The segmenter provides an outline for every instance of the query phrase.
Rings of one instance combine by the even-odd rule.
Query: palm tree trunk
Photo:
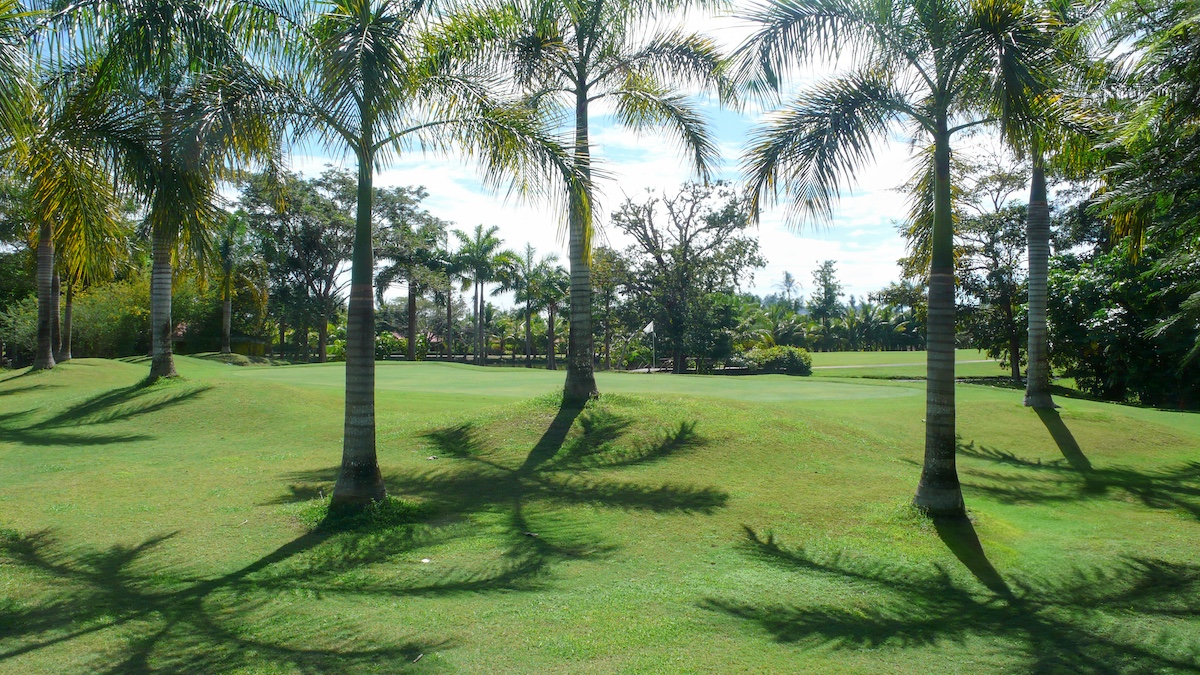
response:
[[[68,280],[63,309],[63,315],[61,341],[60,349],[55,361],[62,362],[69,361],[73,358],[72,353],[72,333],[73,311],[73,290],[74,284]]]
[[[923,469],[914,502],[917,507],[934,517],[956,517],[966,515],[956,465],[954,350],[955,326],[955,287],[953,263],[953,227],[951,214],[950,153],[945,114],[938,118],[938,132],[935,136],[935,194],[931,268],[928,291],[926,440]]]
[[[57,269],[55,269],[52,276],[51,307],[51,343],[56,362],[60,362],[61,346],[62,342],[61,337],[61,299],[62,295],[61,288],[61,278]]]
[[[152,360],[149,378],[152,381],[162,377],[173,377],[177,375],[173,361],[172,346],[173,327],[171,320],[172,288],[172,247],[163,234],[156,232],[153,236],[153,261],[151,275],[151,290]]]
[[[555,329],[555,309],[552,304],[548,310],[547,337],[547,370],[557,370],[555,355],[555,344],[556,340]]]
[[[527,301],[525,323],[525,364],[526,368],[532,368],[532,314],[531,301]]]
[[[479,278],[476,275],[475,284],[474,307],[475,321],[473,341],[474,361],[476,365],[480,365],[482,322]]]
[[[444,345],[447,361],[452,360],[452,337],[453,331],[452,327],[453,317],[453,286],[451,282],[448,286],[446,300],[447,317],[447,322]]]
[[[226,270],[222,285],[222,320],[221,345],[220,352],[223,354],[231,354],[231,349],[230,345],[231,333],[231,270]]]
[[[1033,156],[1030,199],[1027,216],[1028,238],[1028,316],[1027,379],[1024,405],[1039,409],[1051,409],[1057,407],[1051,398],[1049,380],[1047,312],[1048,292],[1049,212],[1046,191],[1044,159],[1035,141]]]
[[[55,365],[52,335],[52,306],[54,251],[52,226],[48,221],[40,224],[37,254],[38,327],[37,332],[37,347],[32,370],[52,369]]]
[[[406,359],[409,361],[416,361],[417,318],[417,296],[414,290],[413,280],[410,275],[408,282],[407,312],[408,314]]]
[[[565,403],[577,404],[599,395],[594,375],[594,362],[591,311],[590,244],[586,237],[591,227],[590,195],[581,192],[590,189],[590,184],[572,190],[569,220],[570,311],[567,363],[567,371],[563,395]],[[576,94],[575,141],[574,158],[585,177],[590,178],[590,150],[588,108],[588,90],[583,84],[588,80],[580,74]]]
[[[485,329],[486,296],[482,282],[479,286],[480,299],[479,306],[479,343],[480,349],[479,353],[482,357],[481,365],[486,366],[488,361],[488,336]]]
[[[356,225],[352,262],[352,273],[347,322],[346,377],[343,457],[330,508],[331,512],[360,510],[372,502],[384,500],[386,492],[378,464],[376,451],[374,386],[375,382],[372,221],[373,182],[371,154],[364,149],[359,155]],[[371,138],[366,138],[363,148],[371,147]]]

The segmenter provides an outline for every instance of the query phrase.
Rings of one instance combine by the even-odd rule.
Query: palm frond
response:
[[[819,84],[802,100],[794,101],[769,117],[764,124],[752,131],[742,168],[748,184],[750,215],[757,220],[763,207],[784,197],[788,202],[787,219],[792,226],[809,217],[826,220],[832,216],[832,206],[841,190],[851,185],[855,171],[873,157],[875,139],[884,137],[889,127],[910,107],[881,74],[869,71],[851,74]]]

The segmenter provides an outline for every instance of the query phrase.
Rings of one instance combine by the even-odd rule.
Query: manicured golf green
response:
[[[241,367],[179,357],[182,380],[143,387],[147,364],[79,359],[47,373],[0,375],[0,673],[688,672],[971,673],[1052,672],[1196,672],[1200,665],[1200,415],[1062,398],[1059,412],[1039,415],[1023,407],[1017,390],[966,384],[958,386],[961,476],[974,525],[933,524],[907,506],[919,476],[923,437],[924,382],[841,376],[689,376],[601,373],[602,398],[580,412],[558,408],[562,372],[445,364],[380,363],[377,374],[379,459],[392,495],[404,501],[354,530],[314,527],[340,462],[342,368],[338,365]],[[816,355],[813,363],[894,369],[878,355]]]

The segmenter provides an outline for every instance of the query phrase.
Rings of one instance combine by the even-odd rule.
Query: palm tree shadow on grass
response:
[[[38,421],[31,420],[37,409],[0,414],[0,440],[30,446],[91,446],[147,440],[152,437],[144,434],[108,434],[97,431],[94,427],[128,420],[186,403],[198,398],[212,387],[171,382],[152,385],[144,381],[133,385],[111,389],[74,403]]]
[[[483,531],[502,539],[504,554],[494,567],[451,570],[437,582],[439,588],[474,590],[536,588],[554,563],[606,555],[614,549],[586,524],[554,507],[587,504],[616,509],[707,514],[723,507],[729,496],[716,488],[669,484],[653,485],[614,479],[603,472],[661,460],[706,443],[691,423],[682,423],[653,441],[625,447],[618,443],[632,422],[592,404],[586,408],[562,406],[527,455],[518,462],[497,459],[481,428],[470,423],[429,431],[424,436],[436,448],[439,459],[452,458],[435,469],[394,473],[384,476],[390,492],[418,499],[431,514],[419,536],[427,542],[476,537]],[[291,475],[290,495],[284,495],[277,504],[305,494],[327,493],[338,472],[333,468]]]
[[[1200,462],[1188,462],[1156,470],[1143,470],[1125,466],[1094,467],[1085,458],[1081,461],[1064,450],[1065,459],[1046,462],[1024,458],[998,448],[959,442],[958,450],[959,456],[987,462],[994,466],[1017,470],[1003,472],[968,467],[963,469],[964,474],[971,477],[963,485],[1004,503],[1023,503],[1048,504],[1118,498],[1113,493],[1131,496],[1149,508],[1177,510],[1200,520]]]
[[[774,567],[848,587],[867,599],[861,601],[823,602],[819,599],[796,605],[756,603],[710,597],[701,603],[706,608],[754,624],[780,642],[815,648],[866,649],[890,648],[901,649],[984,638],[1015,645],[1031,673],[1200,672],[1200,643],[1196,640],[1195,622],[1200,620],[1200,566],[1131,557],[1112,567],[1070,568],[1043,577],[1011,574],[1006,581],[987,559],[968,520],[937,523],[939,535],[979,582],[963,581],[942,565],[911,566],[841,554],[823,555],[785,546],[746,527],[747,554]]]
[[[354,628],[327,614],[310,626],[289,614],[293,584],[314,593],[337,594],[343,591],[322,578],[308,578],[305,568],[279,569],[283,563],[318,548],[334,535],[321,530],[305,534],[252,563],[222,576],[190,578],[157,562],[150,554],[175,534],[156,536],[134,546],[114,546],[106,550],[66,546],[48,531],[22,535],[9,531],[0,533],[0,561],[44,581],[51,589],[31,603],[0,599],[0,664],[30,654],[88,640],[106,632],[116,645],[82,663],[80,670],[116,674],[172,672],[223,673],[245,668],[290,669],[305,672],[349,672],[388,663],[390,672],[403,669],[425,652],[449,646],[447,641],[396,640],[380,646],[355,635]],[[348,560],[341,572],[353,571],[357,562]]]

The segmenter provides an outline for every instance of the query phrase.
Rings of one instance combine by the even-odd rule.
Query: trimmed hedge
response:
[[[743,359],[749,369],[755,373],[779,373],[791,375],[812,375],[812,362],[811,355],[806,349],[788,346],[775,346],[768,348],[755,348],[743,354]]]

